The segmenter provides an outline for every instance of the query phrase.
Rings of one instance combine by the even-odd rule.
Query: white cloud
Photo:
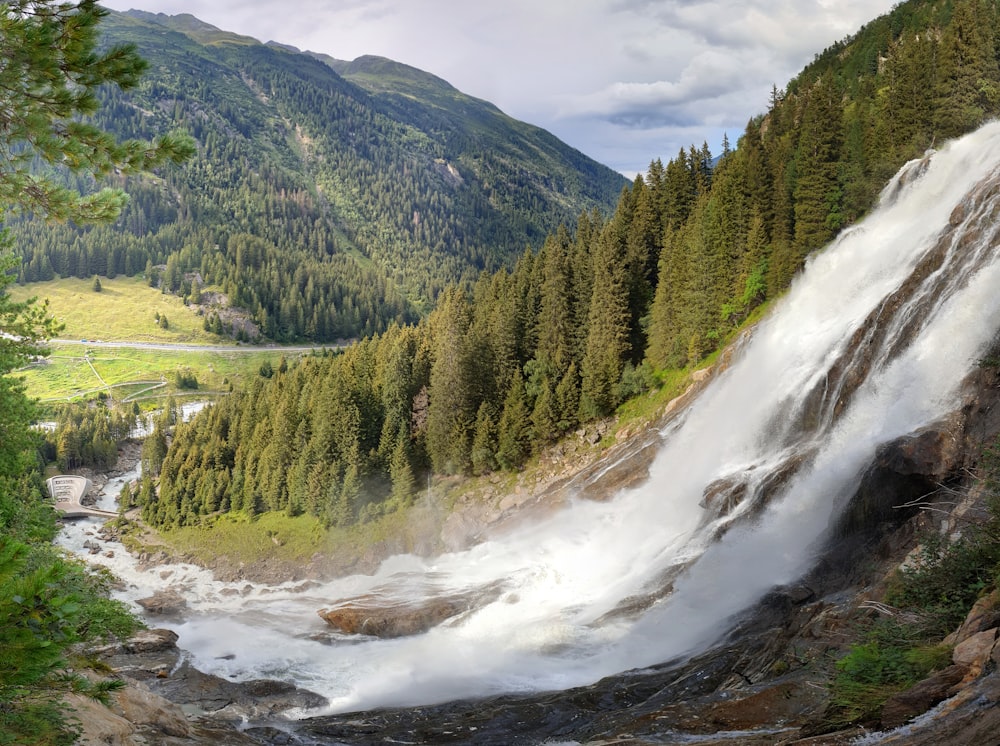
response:
[[[891,0],[559,0],[323,0],[104,0],[106,6],[121,10],[135,5],[152,12],[190,13],[223,29],[350,59],[365,53],[383,55],[438,75],[467,93],[494,102],[512,116],[542,126],[585,153],[627,174],[643,171],[653,157],[669,158],[689,143],[717,142],[725,128],[734,142],[750,117],[764,110],[773,83],[781,87],[816,54],[892,6]]]

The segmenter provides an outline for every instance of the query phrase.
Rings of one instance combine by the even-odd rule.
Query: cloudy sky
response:
[[[103,0],[102,5],[118,10],[139,9],[170,14],[190,13],[215,26],[265,41],[273,40],[348,60],[364,54],[382,55],[436,74],[468,94],[491,101],[512,116],[543,127],[586,154],[630,176],[645,171],[652,158],[671,159],[681,147],[706,141],[715,153],[725,131],[734,144],[749,118],[765,110],[772,85],[782,88],[815,54],[891,8],[897,0]]]

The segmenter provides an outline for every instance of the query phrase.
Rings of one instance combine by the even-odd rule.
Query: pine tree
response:
[[[81,118],[96,113],[98,89],[109,83],[126,90],[137,85],[146,65],[131,44],[99,51],[99,21],[109,13],[93,0],[65,4],[44,0],[26,0],[0,8],[0,95],[0,107],[4,112],[4,126],[0,134],[8,145],[18,144],[0,170],[0,205],[14,206],[37,215],[78,222],[107,222],[118,217],[127,199],[121,190],[108,188],[85,196],[59,184],[55,179],[38,175],[32,165],[34,158],[100,177],[116,171],[128,173],[149,170],[167,161],[179,162],[194,154],[193,142],[186,136],[167,134],[151,145],[140,141],[116,142],[113,137]]]
[[[431,322],[434,347],[434,360],[430,374],[430,404],[427,419],[427,448],[436,472],[450,474],[466,472],[470,465],[469,454],[478,403],[475,396],[477,382],[469,353],[468,331],[471,322],[469,305],[464,292],[454,287],[444,294]]]
[[[489,473],[496,469],[497,465],[495,454],[497,448],[496,439],[496,429],[488,402],[483,402],[477,413],[476,423],[471,452],[472,469],[474,474],[479,475]]]
[[[416,482],[409,456],[409,437],[405,431],[401,431],[398,436],[389,467],[389,474],[392,486],[391,491],[391,499],[396,507],[405,507],[411,503],[415,492]]]
[[[586,347],[581,369],[581,395],[580,414],[582,419],[604,416],[611,413],[618,404],[617,387],[629,350],[629,323],[628,290],[622,258],[616,251],[617,243],[606,229],[597,245],[597,252],[594,257],[594,277]]]
[[[510,470],[520,469],[530,453],[532,433],[528,407],[523,378],[518,371],[511,383],[498,426],[498,442],[496,458],[501,467]]]
[[[807,253],[826,244],[841,225],[840,200],[838,177],[840,149],[842,142],[841,112],[838,93],[831,77],[828,73],[810,89],[806,98],[796,158],[797,181],[795,191],[795,244],[797,255],[793,261],[795,270]]]

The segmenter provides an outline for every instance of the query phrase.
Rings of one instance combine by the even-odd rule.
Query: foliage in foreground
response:
[[[7,292],[15,262],[6,232],[0,235],[0,405],[0,744],[71,744],[75,735],[58,702],[61,691],[90,691],[82,679],[68,674],[65,653],[72,643],[130,632],[137,624],[121,606],[106,599],[104,583],[80,565],[63,559],[50,545],[55,532],[55,512],[43,501],[38,460],[39,437],[30,427],[36,410],[24,393],[24,383],[10,374],[44,351],[44,343],[57,328],[44,307],[30,301],[14,302]],[[162,137],[156,144],[135,140],[120,143],[84,119],[97,108],[96,90],[109,83],[126,88],[134,86],[145,65],[130,46],[119,46],[97,52],[97,23],[108,13],[91,0],[73,4],[39,0],[0,4],[0,107],[4,112],[0,149],[4,154],[0,168],[0,217],[16,209],[42,217],[86,223],[115,220],[127,200],[123,192],[111,188],[81,195],[44,171],[61,167],[93,176],[144,170],[189,156],[193,148],[186,137]]]

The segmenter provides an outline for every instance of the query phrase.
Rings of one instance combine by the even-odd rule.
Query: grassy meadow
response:
[[[203,319],[193,307],[185,306],[180,298],[152,288],[141,278],[118,277],[114,279],[101,278],[102,291],[93,290],[93,280],[70,278],[10,287],[10,293],[14,301],[36,296],[40,301],[49,300],[51,314],[64,326],[58,337],[66,339],[98,339],[105,341],[152,342],[175,344],[220,344],[219,338],[203,330]],[[156,320],[165,315],[169,321],[165,329]]]
[[[140,402],[177,394],[201,396],[224,391],[249,376],[257,375],[261,365],[267,360],[275,367],[282,356],[301,355],[274,347],[241,346],[204,331],[203,318],[195,307],[185,306],[181,299],[152,288],[139,278],[101,279],[102,291],[93,290],[93,281],[72,278],[9,288],[11,296],[18,301],[33,297],[48,301],[50,314],[64,326],[57,337],[67,342],[51,342],[49,356],[21,370],[29,395],[45,403],[89,398],[104,392],[115,399]],[[207,350],[189,349],[180,350],[117,348],[100,346],[94,342],[133,342],[227,348]],[[195,374],[199,389],[180,391],[176,384],[178,374]],[[158,316],[167,318],[166,328],[157,322]]]

